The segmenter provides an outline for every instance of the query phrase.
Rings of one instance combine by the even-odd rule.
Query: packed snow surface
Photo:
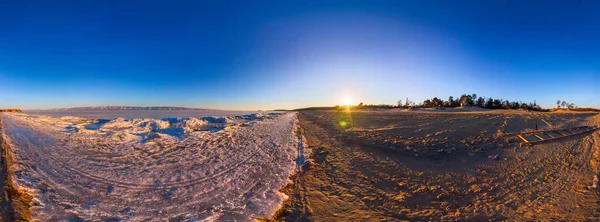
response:
[[[127,119],[121,118],[105,121],[76,117],[53,117],[12,113],[2,114],[5,136],[11,145],[17,163],[14,168],[19,186],[28,189],[35,197],[33,211],[35,219],[44,220],[130,220],[134,221],[197,220],[250,220],[254,218],[272,216],[286,196],[277,191],[287,184],[289,178],[297,169],[297,158],[305,155],[301,140],[295,133],[298,125],[295,113],[258,114],[230,117],[182,118],[165,118],[161,119],[141,118]]]
[[[79,111],[102,110],[212,110],[210,109],[193,108],[181,107],[159,106],[148,106],[144,107],[136,106],[90,106],[88,107],[79,107],[65,108],[47,109],[44,111]],[[216,111],[218,110],[214,110],[212,111]]]

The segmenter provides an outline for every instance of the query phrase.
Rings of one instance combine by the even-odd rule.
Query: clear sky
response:
[[[248,110],[331,105],[340,104],[346,98],[354,102],[394,104],[398,99],[419,101],[436,96],[445,99],[467,93],[511,100],[536,101],[544,107],[554,107],[557,99],[566,100],[580,106],[600,107],[600,1],[437,1],[429,0],[407,1],[242,1],[72,1],[14,1],[0,0],[0,106],[26,109],[105,105],[126,105],[147,106],[156,105]]]

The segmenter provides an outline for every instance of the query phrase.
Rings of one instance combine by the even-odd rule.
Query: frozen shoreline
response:
[[[236,111],[214,110],[24,110],[23,113],[56,117],[72,116],[99,119],[108,119],[123,118],[127,119],[138,118],[154,118],[156,119],[172,117],[193,117],[198,118],[210,116],[234,116],[258,113],[257,111]]]
[[[73,219],[96,220],[112,219],[139,220],[191,219],[246,220],[259,217],[270,217],[280,206],[286,196],[278,191],[289,182],[289,177],[296,173],[299,142],[295,132],[299,126],[295,112],[286,114],[258,115],[209,119],[186,118],[113,120],[91,130],[84,127],[90,123],[89,119],[73,117],[60,118],[21,114],[3,114],[5,136],[12,145],[17,163],[15,171],[18,184],[32,192],[35,197],[33,210],[34,218],[45,220],[66,220]],[[219,129],[214,131],[200,131],[194,130],[208,124]]]

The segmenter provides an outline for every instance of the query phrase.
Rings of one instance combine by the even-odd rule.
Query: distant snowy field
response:
[[[1,114],[4,126],[4,135],[12,146],[17,165],[14,165],[18,184],[34,194],[34,217],[43,221],[50,220],[131,220],[136,221],[195,220],[249,220],[259,217],[270,217],[277,209],[285,198],[278,190],[284,187],[298,168],[297,159],[303,159],[309,152],[295,133],[299,124],[295,113],[256,114],[227,117],[181,118],[119,118],[108,121],[78,117],[54,117],[13,113]]]

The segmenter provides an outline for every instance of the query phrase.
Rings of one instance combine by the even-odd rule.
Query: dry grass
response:
[[[600,112],[600,109],[592,108],[551,108],[553,109],[549,109],[553,112],[567,111],[584,112]]]

